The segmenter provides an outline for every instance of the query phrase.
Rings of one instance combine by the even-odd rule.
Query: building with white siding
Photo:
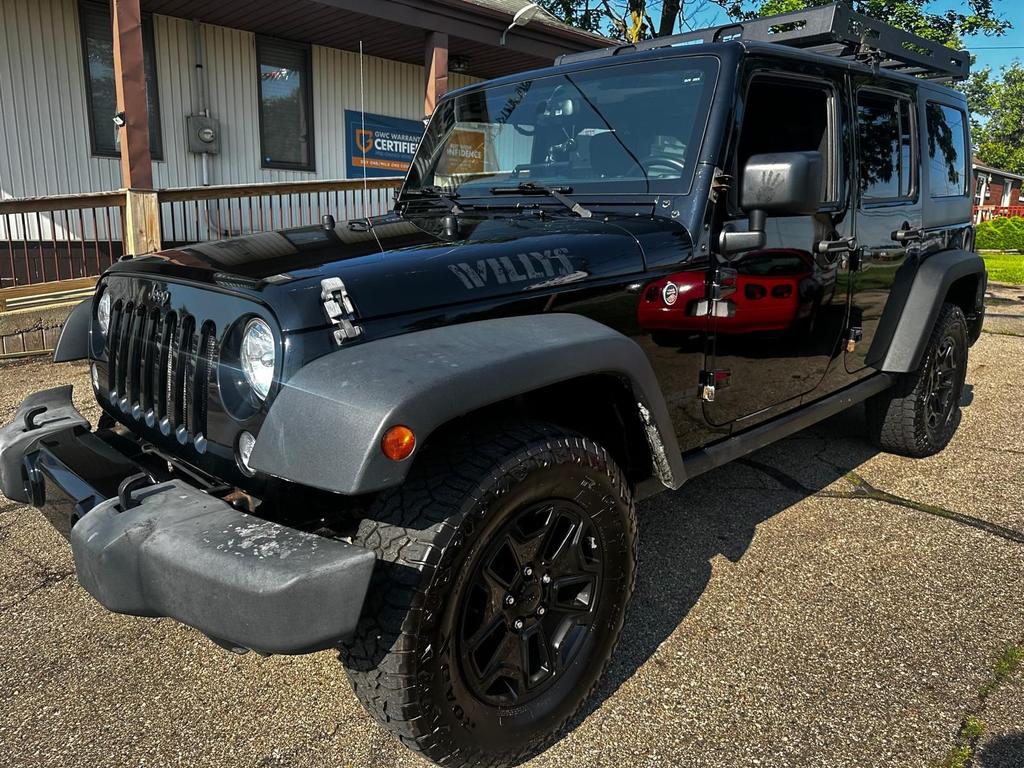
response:
[[[347,178],[345,110],[414,120],[424,118],[425,62],[430,34],[476,26],[475,40],[449,35],[447,59],[462,71],[447,74],[447,85],[455,88],[478,79],[550,63],[554,54],[596,46],[600,40],[540,15],[508,36],[506,49],[499,45],[500,34],[522,2],[508,0],[409,3],[368,0],[361,2],[184,2],[180,0],[142,0],[143,38],[149,94],[157,98],[149,123],[153,132],[152,182],[155,188]],[[110,4],[91,0],[0,0],[0,165],[0,196],[8,198],[110,190],[124,187],[115,138]],[[260,88],[291,81],[299,88],[308,116],[264,125],[276,117],[261,107]],[[207,177],[203,178],[203,156],[190,151],[185,118],[205,110],[219,125],[219,153],[207,155]],[[277,148],[287,155],[282,163],[269,156],[267,133],[277,136]],[[282,80],[269,80],[268,68],[276,68]],[[359,42],[363,42],[361,97]],[[430,29],[415,27],[433,15]],[[302,121],[309,129],[309,137],[300,136]],[[307,162],[288,163],[305,153]]]
[[[427,114],[444,91],[476,81],[550,64],[557,55],[602,46],[606,40],[565,25],[536,8],[526,24],[507,29],[527,0],[125,0],[0,0],[0,283],[0,289],[90,276],[123,253],[318,220],[320,212],[361,216],[388,208],[395,177],[402,176]],[[31,202],[25,198],[102,193],[126,189],[120,197]],[[150,214],[135,206],[134,191],[157,190]],[[366,191],[342,180],[364,177],[392,178]]]

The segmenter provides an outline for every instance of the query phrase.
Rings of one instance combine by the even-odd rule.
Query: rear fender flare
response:
[[[678,488],[684,480],[681,455],[664,398],[646,355],[634,341],[607,326],[578,315],[555,313],[478,321],[415,332],[363,343],[339,350],[305,365],[281,387],[259,432],[249,465],[277,477],[321,489],[351,495],[376,491],[403,483],[412,461],[395,462],[385,457],[380,447],[384,431],[397,424],[410,427],[421,447],[437,428],[457,417],[549,385],[594,373],[613,374],[629,382],[653,457],[651,474],[667,487]]]
[[[983,296],[987,276],[983,260],[978,254],[962,250],[948,250],[927,256],[918,264],[908,263],[899,270],[888,301],[866,357],[867,364],[887,372],[908,372],[917,370],[940,310],[953,284],[964,277],[977,276],[980,282],[975,301],[975,311],[984,313]]]

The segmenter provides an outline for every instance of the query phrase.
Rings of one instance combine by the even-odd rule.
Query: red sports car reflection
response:
[[[811,254],[793,249],[767,249],[749,254],[732,264],[737,271],[735,292],[715,305],[715,328],[719,333],[732,334],[787,331],[803,319],[811,317],[835,289],[836,268],[823,271],[818,268]],[[705,288],[705,273],[692,271],[672,274],[650,284],[644,292],[638,311],[638,322],[644,329],[655,330],[701,332],[707,328],[708,305]]]

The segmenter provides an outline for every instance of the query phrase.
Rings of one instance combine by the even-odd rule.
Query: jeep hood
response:
[[[643,272],[645,239],[656,233],[655,241],[680,249],[680,261],[692,245],[686,230],[674,222],[644,218],[581,218],[520,213],[504,217],[460,216],[458,236],[444,236],[440,216],[403,218],[395,213],[374,221],[372,228],[363,220],[341,223],[330,229],[311,227],[256,234],[173,249],[116,264],[110,271],[144,273],[154,280],[206,282],[221,289],[250,294],[273,310],[285,332],[325,326],[327,321],[321,302],[321,279],[341,277],[354,304],[358,322],[462,303],[485,301],[522,292],[549,293],[564,290],[584,282]]]

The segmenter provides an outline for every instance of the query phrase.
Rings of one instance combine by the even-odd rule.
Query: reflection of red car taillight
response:
[[[771,293],[774,298],[789,298],[793,293],[793,286],[790,284],[781,284],[773,287]]]
[[[757,284],[747,284],[744,289],[744,295],[747,300],[759,300],[764,298],[768,294],[764,286]]]

